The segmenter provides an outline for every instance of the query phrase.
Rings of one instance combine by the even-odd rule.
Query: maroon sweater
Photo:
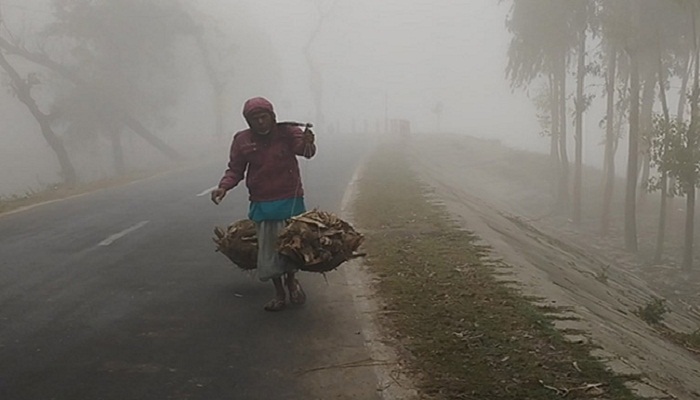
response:
[[[298,164],[296,156],[313,157],[316,152],[316,146],[312,144],[305,144],[303,140],[303,131],[298,127],[282,124],[277,124],[268,135],[255,134],[249,129],[238,132],[234,136],[230,151],[228,167],[218,186],[227,190],[233,189],[245,176],[250,201],[257,202],[278,200],[304,196]]]

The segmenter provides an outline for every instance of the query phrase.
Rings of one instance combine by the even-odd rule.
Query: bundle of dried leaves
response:
[[[364,255],[354,253],[364,240],[363,236],[354,230],[352,226],[332,213],[313,210],[290,219],[286,228],[279,234],[278,251],[296,264],[301,271],[318,272],[326,272],[334,269],[347,260]],[[251,270],[256,268],[258,246],[254,221],[246,220],[240,220],[228,226],[226,230],[216,226],[214,241],[217,245],[216,251],[220,252],[241,268],[245,270]]]
[[[363,255],[354,253],[362,243],[364,238],[360,233],[356,232],[352,226],[332,213],[317,210],[313,210],[292,218],[287,226],[280,234],[278,249],[281,254],[287,257],[297,264],[302,271],[319,272],[326,272],[336,268],[345,261]]]
[[[238,221],[228,226],[226,230],[216,226],[214,230],[216,237],[212,238],[217,245],[216,250],[227,256],[230,260],[242,269],[247,270],[257,269],[257,255],[258,249],[255,224],[253,221],[247,219]]]

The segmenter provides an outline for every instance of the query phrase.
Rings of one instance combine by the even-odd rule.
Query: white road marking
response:
[[[200,197],[208,195],[215,189],[219,186],[214,186],[198,194],[197,197]]]
[[[125,236],[126,235],[139,229],[146,225],[150,221],[142,221],[137,224],[122,231],[118,233],[112,235],[98,244],[98,246],[109,246],[115,241]]]

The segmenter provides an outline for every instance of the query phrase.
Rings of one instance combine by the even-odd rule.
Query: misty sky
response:
[[[546,148],[546,142],[536,136],[538,129],[532,104],[521,91],[512,93],[505,79],[506,54],[509,38],[504,26],[507,5],[498,6],[494,0],[447,1],[407,0],[340,0],[326,19],[313,46],[314,57],[322,68],[325,87],[325,113],[331,121],[337,121],[348,129],[354,117],[359,127],[364,119],[373,121],[384,116],[385,93],[388,93],[389,117],[411,119],[415,131],[429,132],[436,129],[436,117],[430,110],[441,100],[445,106],[441,124],[442,130],[505,138],[519,147]],[[279,93],[271,95],[282,115],[292,118],[311,118],[313,108],[308,91],[308,70],[302,51],[319,16],[312,0],[276,0],[235,2],[235,8],[229,0],[197,0],[201,10],[210,10],[215,19],[223,20],[243,3],[250,17],[258,21],[270,37],[283,62],[286,83]]]
[[[540,137],[535,108],[523,90],[512,91],[504,77],[510,36],[504,26],[510,3],[491,0],[337,0],[326,18],[312,47],[313,58],[321,69],[324,83],[324,113],[327,123],[339,125],[339,132],[349,132],[354,124],[359,131],[366,125],[372,131],[384,120],[386,99],[389,117],[411,120],[413,132],[432,133],[438,130],[437,117],[431,110],[439,101],[445,105],[439,128],[444,131],[498,139],[513,147],[548,152],[548,139]],[[280,120],[299,120],[315,122],[315,111],[309,87],[309,69],[302,51],[319,19],[317,3],[327,10],[332,0],[187,0],[189,4],[215,20],[225,33],[231,34],[238,47],[233,57],[237,83],[228,89],[230,114],[226,117],[225,131],[234,132],[246,127],[240,112],[244,98],[262,95],[275,102]],[[5,136],[8,144],[0,154],[12,166],[2,185],[23,190],[27,175],[19,172],[37,167],[48,168],[55,163],[33,120],[7,89],[0,101],[0,116],[14,116],[11,129]],[[189,103],[181,105],[177,127],[170,127],[169,140],[188,137],[193,140],[211,136],[214,131],[214,121],[207,96],[204,75],[190,77],[194,92],[182,97]],[[6,20],[15,30],[31,29],[33,23],[44,24],[53,15],[47,0],[1,0]],[[602,150],[599,145],[602,135],[598,125],[601,115],[592,111],[584,116],[584,162],[599,166]],[[259,47],[260,39],[242,20],[259,27],[271,44],[270,64],[279,63],[280,67],[265,71]],[[41,185],[52,179],[36,173],[31,182]],[[327,126],[316,126],[317,133],[326,134]],[[573,124],[569,121],[569,138],[573,139]],[[618,155],[621,161],[625,154],[622,148]],[[272,86],[270,80],[281,83]]]

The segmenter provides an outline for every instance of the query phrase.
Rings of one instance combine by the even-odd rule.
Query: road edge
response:
[[[378,279],[360,259],[354,259],[347,262],[343,270],[343,276],[351,292],[357,320],[360,324],[365,346],[374,362],[372,369],[377,381],[377,392],[382,400],[410,400],[420,398],[413,382],[403,371],[402,363],[397,350],[388,343],[392,342],[383,331],[379,317],[381,309],[381,301],[372,284]],[[340,208],[341,218],[354,225],[352,206],[359,193],[358,184],[365,172],[366,156],[359,163],[343,195]]]

